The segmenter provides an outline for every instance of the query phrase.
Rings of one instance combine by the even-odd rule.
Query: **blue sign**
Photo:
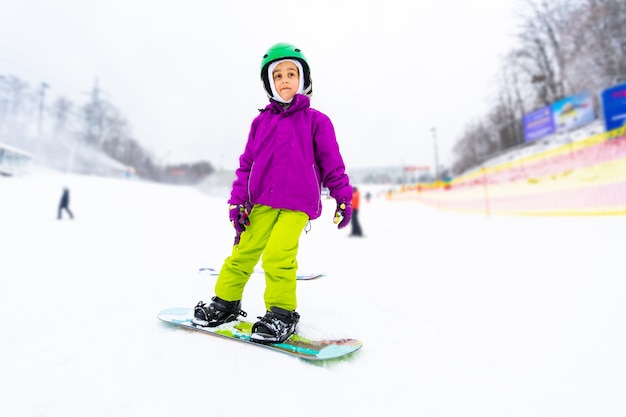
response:
[[[626,83],[611,87],[603,91],[601,95],[602,101],[604,121],[606,131],[612,130],[626,125]]]
[[[524,137],[525,142],[531,142],[551,134],[555,133],[555,128],[552,109],[549,105],[524,115],[523,119]]]

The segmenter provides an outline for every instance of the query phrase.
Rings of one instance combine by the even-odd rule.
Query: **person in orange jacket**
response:
[[[351,231],[350,236],[361,237],[363,236],[362,230],[358,219],[358,215],[360,203],[360,193],[357,187],[353,186],[352,201],[352,214],[351,223],[350,223],[352,227]]]

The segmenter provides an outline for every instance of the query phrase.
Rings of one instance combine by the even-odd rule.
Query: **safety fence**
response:
[[[400,191],[390,195],[393,200],[415,200],[443,209],[467,212],[482,212],[488,214],[537,215],[626,215],[626,126],[621,128],[498,164],[483,167],[445,183],[406,185]]]

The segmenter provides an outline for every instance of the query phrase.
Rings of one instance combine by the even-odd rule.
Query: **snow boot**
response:
[[[281,343],[288,339],[291,335],[295,333],[296,327],[301,315],[294,311],[290,311],[276,307],[271,307],[264,317],[257,317],[261,320],[253,324],[250,337],[252,341],[263,343]]]
[[[216,327],[224,323],[225,323],[237,320],[239,315],[246,317],[247,313],[241,310],[241,301],[236,301],[228,302],[216,296],[214,296],[211,303],[208,305],[202,301],[199,301],[194,310],[194,317],[191,321],[195,324],[204,327]]]

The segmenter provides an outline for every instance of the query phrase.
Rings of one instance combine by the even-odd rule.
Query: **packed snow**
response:
[[[362,202],[360,216],[365,238],[352,238],[332,224],[333,200],[324,200],[324,213],[301,238],[299,266],[303,272],[325,272],[324,278],[298,282],[300,333],[313,338],[353,337],[364,341],[363,349],[342,360],[313,363],[270,351],[172,327],[155,318],[166,307],[191,306],[212,296],[215,277],[197,271],[203,267],[218,267],[231,250],[233,231],[228,221],[226,196],[210,195],[191,187],[159,185],[134,179],[77,176],[36,169],[28,176],[0,179],[0,393],[0,415],[21,417],[122,416],[385,416],[576,417],[626,415],[626,337],[624,328],[626,286],[624,260],[626,217],[491,217],[443,212],[411,202],[393,202],[363,183],[359,189],[375,193],[371,202]],[[251,319],[263,314],[263,277],[255,273],[244,293],[243,308]],[[64,186],[70,188],[73,219],[56,220],[57,205]]]

